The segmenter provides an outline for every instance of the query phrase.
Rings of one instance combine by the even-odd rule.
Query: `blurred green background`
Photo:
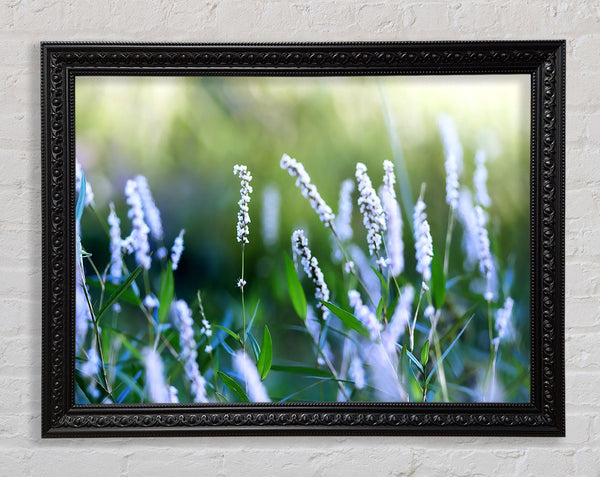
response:
[[[246,247],[247,303],[252,312],[260,298],[256,322],[258,331],[267,322],[273,335],[274,363],[300,363],[315,355],[306,336],[288,325],[301,325],[289,302],[283,271],[282,252],[291,253],[290,236],[295,227],[306,228],[313,253],[319,260],[335,302],[348,305],[340,267],[332,263],[329,233],[279,163],[284,152],[302,162],[325,201],[337,212],[339,186],[344,179],[353,178],[357,160],[366,164],[375,188],[381,184],[383,160],[402,157],[408,171],[409,195],[415,202],[422,182],[427,184],[425,200],[435,248],[443,251],[448,213],[445,197],[444,157],[437,122],[439,113],[448,113],[455,121],[464,151],[463,170],[459,181],[472,189],[475,150],[482,148],[488,156],[488,190],[491,198],[489,234],[504,286],[499,297],[513,296],[515,335],[499,366],[508,401],[529,401],[529,77],[525,75],[486,76],[428,77],[76,77],[76,123],[77,157],[95,194],[95,209],[106,218],[110,201],[114,201],[124,237],[130,229],[123,192],[126,180],[140,174],[146,176],[161,215],[168,249],[181,228],[185,228],[185,249],[175,277],[176,296],[193,304],[197,289],[201,291],[209,320],[219,324],[228,311],[239,327],[239,291],[234,284],[240,274],[240,246],[235,239],[239,179],[232,174],[233,164],[246,164],[254,176],[251,206],[250,244]],[[454,373],[473,373],[461,382],[474,382],[478,369],[468,369],[468,360],[486,363],[487,320],[478,326],[475,320],[448,362]],[[261,237],[262,195],[266,186],[277,188],[282,198],[278,242],[266,245]],[[92,213],[82,218],[82,244],[102,267],[109,262],[108,236]],[[298,377],[272,371],[269,388],[274,399],[282,398],[293,389]],[[410,227],[404,219],[406,281],[418,285]],[[461,230],[456,228],[448,277],[460,276],[464,271],[460,242]],[[365,231],[355,203],[353,222],[354,241],[366,252]],[[297,398],[303,400],[321,400],[315,387]],[[386,125],[386,114],[393,119],[396,143]],[[121,321],[122,326],[134,329],[136,321]],[[472,295],[465,284],[462,299]],[[312,288],[307,283],[306,292],[310,298]]]

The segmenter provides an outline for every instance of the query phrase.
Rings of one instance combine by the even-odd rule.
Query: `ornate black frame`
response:
[[[284,435],[358,434],[485,435],[565,435],[564,358],[564,293],[565,41],[499,41],[493,42],[355,43],[305,44],[193,44],[45,43],[41,44],[42,198],[42,437],[158,436],[169,435]],[[359,75],[492,74],[522,73],[531,76],[531,190],[530,194],[531,238],[531,401],[525,404],[315,403],[196,405],[105,405],[83,406],[74,404],[75,252],[74,82],[76,75]]]

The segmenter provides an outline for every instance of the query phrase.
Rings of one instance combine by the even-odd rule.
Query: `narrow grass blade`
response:
[[[251,402],[247,396],[242,388],[233,378],[228,375],[224,373],[219,371],[220,372],[216,372],[226,386],[231,391],[243,402]]]
[[[98,321],[108,308],[114,304],[119,297],[134,281],[142,270],[141,266],[134,270],[118,289],[109,297],[104,305],[101,309],[96,315],[96,321]]]
[[[440,358],[440,359],[435,365],[427,377],[426,382],[428,384],[440,364],[441,364],[453,347],[457,342],[463,333],[470,323],[474,315],[471,316],[465,325],[459,333],[455,339],[445,351]]]
[[[136,374],[131,380],[131,383],[127,385],[127,386],[119,395],[116,400],[116,403],[120,404],[121,403],[125,400],[132,388],[132,385],[137,382],[137,381],[142,373],[141,369]]]
[[[228,334],[232,337],[237,341],[241,343],[242,343],[241,339],[238,333],[235,332],[223,326],[217,325],[215,323],[214,327],[222,330]]]

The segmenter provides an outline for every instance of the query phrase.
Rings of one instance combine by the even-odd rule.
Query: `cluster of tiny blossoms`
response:
[[[420,197],[414,207],[413,221],[415,240],[415,255],[417,262],[416,270],[422,275],[423,282],[428,282],[431,278],[431,263],[433,255],[433,243],[429,225],[425,211],[426,205]]]
[[[308,246],[308,241],[304,234],[303,230],[295,230],[292,235],[292,244],[294,252],[301,259],[301,263],[306,274],[313,282],[315,286],[315,296],[318,300],[329,301],[330,294],[322,272],[318,264],[318,260],[313,256],[311,251]],[[316,307],[321,310],[323,320],[325,320],[329,314],[328,310],[323,304],[319,302]]]
[[[462,148],[454,122],[448,115],[443,114],[438,117],[438,122],[443,144],[445,159],[445,167],[447,176],[446,181],[446,203],[454,210],[458,207],[458,190],[459,186],[458,177],[462,164]]]
[[[335,218],[331,208],[325,202],[320,195],[315,185],[312,184],[310,177],[302,164],[284,153],[279,164],[281,168],[287,170],[292,177],[296,177],[296,186],[300,188],[301,192],[304,197],[309,199],[312,208],[316,211],[319,216],[320,220],[324,223],[326,227],[330,227],[332,222]]]
[[[146,177],[139,175],[134,179],[137,185],[143,208],[145,216],[145,219],[149,227],[152,236],[157,240],[162,240],[163,236],[163,231],[160,213],[153,199]]]
[[[177,270],[178,266],[184,247],[183,235],[185,231],[182,229],[179,234],[174,240],[174,244],[171,250],[171,254],[172,270]]]
[[[365,165],[359,162],[356,166],[356,171],[355,175],[358,183],[358,190],[360,195],[358,201],[360,211],[363,215],[363,223],[367,231],[367,239],[370,255],[377,255],[381,247],[382,241],[382,234],[386,229],[385,215],[379,198],[372,186],[371,180],[367,174],[367,169]]]
[[[194,402],[208,402],[205,389],[205,380],[200,373],[197,360],[196,342],[194,338],[192,313],[187,304],[184,300],[177,300],[174,305],[175,309],[175,325],[179,331],[179,338],[181,349],[180,355],[184,365],[185,372],[191,384],[191,391],[193,396]]]
[[[261,380],[257,369],[254,363],[253,363],[245,352],[240,350],[233,354],[233,364],[236,371],[242,376],[247,388],[248,397],[251,402],[271,402],[271,401]]]
[[[245,244],[249,243],[248,237],[249,235],[249,229],[248,225],[250,222],[249,209],[250,195],[253,190],[252,186],[248,183],[252,180],[252,176],[245,165],[235,165],[232,172],[239,177],[241,185],[240,192],[241,197],[238,203],[240,210],[238,213],[237,232],[237,241]]]
[[[122,243],[120,227],[120,220],[116,214],[113,202],[109,203],[110,211],[108,218],[108,222],[110,227],[110,248],[111,258],[110,271],[111,281],[117,284],[122,276],[122,267],[123,263],[122,256]]]
[[[136,262],[145,269],[150,269],[151,264],[150,251],[150,246],[148,240],[149,228],[145,221],[142,202],[139,192],[137,182],[133,180],[128,180],[125,187],[126,201],[130,208],[128,214],[132,222],[132,231],[129,237],[124,240],[123,245],[129,252],[135,251]]]
[[[383,186],[380,190],[380,194],[384,211],[386,215],[388,232],[387,235],[387,242],[390,270],[393,276],[397,276],[404,270],[404,244],[402,238],[402,225],[403,227],[401,212],[396,197],[394,186],[396,180],[393,167],[393,163],[386,159],[383,164],[384,169]]]
[[[484,297],[488,301],[492,300],[493,295],[490,289],[490,283],[494,270],[494,265],[490,250],[490,243],[488,233],[486,227],[486,217],[485,213],[481,207],[478,205],[474,207],[477,220],[479,243],[479,264],[480,270],[486,279],[487,287]]]
[[[92,190],[91,186],[86,180],[86,187],[84,201],[84,206],[93,205],[94,201],[94,194]],[[79,195],[81,187],[83,172],[83,170],[79,162],[76,162],[76,189],[77,195]]]
[[[486,157],[484,150],[477,150],[475,157],[475,161],[476,167],[473,179],[477,204],[478,203],[483,207],[489,207],[492,203],[487,191],[487,179],[488,173],[485,165]]]
[[[381,323],[378,321],[376,316],[369,307],[363,304],[360,294],[357,290],[349,290],[348,295],[350,305],[353,307],[356,317],[360,320],[369,332],[371,341],[375,341],[379,338],[382,327]]]
[[[338,214],[335,223],[336,232],[341,241],[349,241],[353,236],[353,230],[351,224],[353,207],[352,202],[352,193],[354,190],[354,183],[351,179],[347,179],[342,182],[340,190],[338,208]]]
[[[496,329],[498,333],[498,337],[494,339],[494,344],[497,344],[504,338],[508,335],[510,328],[510,320],[512,313],[514,302],[511,297],[507,297],[504,304],[503,308],[499,309],[496,314],[495,330]]]
[[[145,383],[150,402],[155,403],[166,403],[171,401],[171,393],[165,379],[164,370],[164,366],[159,354],[155,349],[147,348],[142,352],[145,366]]]

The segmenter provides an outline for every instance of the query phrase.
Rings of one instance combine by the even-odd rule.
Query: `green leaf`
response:
[[[81,170],[81,179],[79,196],[77,201],[76,208],[76,222],[79,223],[82,215],[85,203],[86,189],[86,183],[85,174]]]
[[[379,322],[380,321],[381,322],[382,321],[383,311],[384,300],[383,296],[381,297],[376,310],[376,316]]]
[[[174,277],[171,262],[168,260],[166,268],[162,271],[159,293],[159,302],[158,317],[159,323],[165,323],[174,295]]]
[[[293,263],[287,253],[284,253],[287,286],[292,303],[295,310],[299,317],[305,320],[307,313],[307,305],[305,295]]]
[[[314,368],[302,366],[292,366],[276,365],[272,365],[270,369],[274,371],[287,372],[308,376],[330,378],[334,378],[330,371]]]
[[[265,325],[262,345],[259,357],[257,363],[257,369],[261,377],[261,380],[264,380],[268,374],[272,364],[272,339],[268,327]]]
[[[429,340],[427,340],[421,352],[421,362],[424,369],[429,359]]]
[[[214,324],[216,325],[212,325],[215,327],[222,330],[231,336],[237,341],[241,343],[242,342],[240,337],[239,334],[225,327],[218,325]]]
[[[104,305],[101,309],[96,315],[96,320],[98,321],[108,308],[114,304],[119,297],[135,280],[142,270],[142,266],[138,266],[128,277],[108,299]]]
[[[399,344],[395,345],[403,351],[405,351],[408,357],[418,369],[421,373],[425,373],[423,367],[418,359],[405,347]]]
[[[431,269],[432,275],[431,282],[434,306],[438,310],[443,308],[445,298],[446,290],[445,278],[444,276],[443,265],[437,254],[434,254],[431,265]]]
[[[243,402],[251,402],[242,388],[233,378],[226,374],[220,371],[216,372],[228,389],[229,389]]]
[[[384,277],[377,268],[373,267],[371,267],[378,277],[380,281],[381,285],[382,292],[382,296],[387,295],[388,291],[388,287],[386,279]]]
[[[337,316],[348,329],[351,329],[357,332],[366,338],[370,338],[370,333],[364,326],[360,320],[350,313],[337,306],[332,303],[319,300],[322,304],[328,308],[333,314]]]
[[[474,315],[471,315],[468,321],[459,333],[455,339],[445,351],[427,377],[426,382],[428,384],[438,367],[443,361],[461,336],[467,327],[470,323]]]

